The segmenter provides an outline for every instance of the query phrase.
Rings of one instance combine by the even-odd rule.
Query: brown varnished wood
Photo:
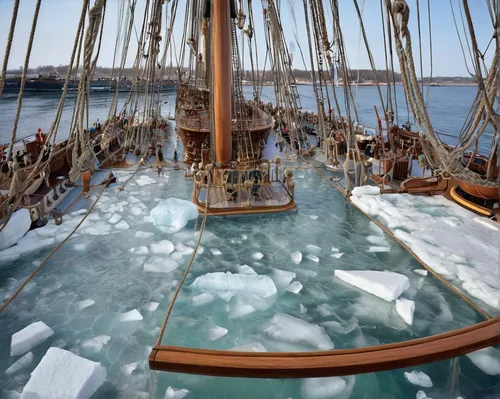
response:
[[[461,356],[467,353],[500,343],[500,318],[495,318],[469,327],[437,335],[409,341],[363,348],[314,352],[274,353],[239,352],[186,348],[159,345],[154,347],[149,358],[150,369],[156,370],[217,376],[259,378],[296,378],[337,376],[375,372],[415,366]]]

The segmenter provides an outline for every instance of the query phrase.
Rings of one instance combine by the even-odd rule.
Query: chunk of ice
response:
[[[343,253],[335,253],[331,255],[331,257],[339,259],[340,258],[345,254]]]
[[[23,356],[19,359],[6,370],[5,372],[7,375],[11,375],[15,373],[25,367],[29,366],[33,361],[34,357],[32,352],[29,352]]]
[[[150,215],[152,217],[154,225],[161,230],[168,233],[173,233],[185,227],[189,221],[198,217],[198,209],[192,202],[174,198],[168,198],[168,199],[160,201],[156,207],[151,210]]]
[[[271,272],[270,276],[274,282],[277,288],[281,290],[285,290],[296,276],[297,275],[293,272],[286,271],[277,269],[273,269],[272,274]]]
[[[257,252],[252,255],[253,259],[258,260],[262,259],[264,256],[265,255],[260,252]]]
[[[252,313],[256,310],[253,306],[246,304],[241,301],[238,300],[234,305],[232,310],[229,316],[229,319],[236,319],[241,318],[247,315]]]
[[[306,258],[314,262],[319,262],[319,258],[315,255],[311,254],[307,254],[309,255],[306,255]]]
[[[96,353],[100,351],[101,351],[105,344],[109,341],[111,337],[106,335],[100,335],[90,339],[84,340],[81,345],[84,349],[91,351],[92,353]]]
[[[227,334],[228,330],[225,328],[219,326],[215,326],[215,327],[209,329],[208,332],[208,340],[213,341],[214,341],[222,337]]]
[[[296,264],[300,264],[302,260],[302,256],[301,252],[297,251],[295,251],[291,253],[291,257],[292,261]]]
[[[130,213],[135,216],[137,216],[141,214],[142,213],[142,209],[139,207],[134,207],[130,209]]]
[[[119,230],[127,230],[131,227],[130,226],[127,222],[123,221],[121,221],[115,225],[115,228]]]
[[[288,286],[287,291],[297,294],[298,293],[302,290],[303,286],[302,285],[299,281],[294,281]]]
[[[377,186],[364,185],[366,186],[359,186],[354,188],[350,193],[354,196],[359,197],[367,195],[380,195],[380,188]]]
[[[418,274],[423,276],[427,276],[428,275],[428,271],[425,269],[415,269],[412,271]]]
[[[219,249],[215,248],[210,248],[210,252],[211,250],[212,255],[217,256],[223,255],[222,254],[222,253]]]
[[[112,215],[110,219],[108,219],[108,223],[112,224],[116,224],[117,223],[122,219],[122,215],[116,213]]]
[[[10,219],[7,224],[0,232],[0,251],[4,250],[16,244],[29,230],[31,226],[31,218],[29,209],[22,208],[13,213]]]
[[[149,252],[147,247],[145,246],[140,246],[136,248],[135,247],[134,254],[137,255],[148,255]]]
[[[321,252],[321,248],[317,246],[309,244],[306,247],[306,248],[308,252],[317,254]]]
[[[319,326],[286,314],[280,313],[274,315],[271,321],[271,325],[263,331],[270,337],[276,340],[294,344],[305,344],[316,348],[319,350],[330,350],[334,348],[334,344],[333,343],[323,328]]]
[[[153,256],[148,259],[144,264],[144,269],[146,272],[163,273],[170,273],[175,270],[179,267],[179,263],[174,260],[158,257]]]
[[[154,233],[150,232],[141,231],[137,231],[135,234],[135,237],[138,238],[150,238],[154,236]]]
[[[143,318],[139,311],[135,309],[128,312],[123,313],[118,316],[118,320],[122,322],[127,322],[138,321],[143,320]]]
[[[496,349],[492,347],[488,347],[483,349],[466,354],[467,357],[480,369],[485,373],[493,376],[500,375],[500,350]]]
[[[221,291],[226,291],[233,294],[242,293],[246,293],[255,294],[265,298],[272,296],[277,292],[276,287],[273,281],[269,276],[263,275],[253,275],[233,274],[229,272],[213,272],[197,277],[190,287],[202,291],[208,291],[212,292]]]
[[[302,304],[300,304],[300,313],[303,314],[307,313],[307,308]]]
[[[139,362],[132,362],[134,363],[127,364],[122,366],[121,369],[122,373],[126,375],[131,375],[134,370],[136,370],[139,365]]]
[[[267,351],[263,345],[259,342],[252,342],[250,343],[236,346],[228,350],[231,350],[229,351],[249,352],[267,352]]]
[[[241,237],[242,240],[247,240],[248,238],[246,234],[242,234]]]
[[[428,397],[427,397],[426,393],[424,391],[420,390],[416,393],[416,399],[432,399]]]
[[[410,285],[409,280],[407,277],[401,274],[392,272],[368,271],[365,270],[357,271],[335,270],[335,276],[347,283],[381,298],[387,301],[392,301],[398,298],[402,293],[408,289]]]
[[[107,373],[105,368],[99,363],[93,362],[78,356],[68,351],[51,346],[38,365],[32,373],[30,379],[24,388],[22,394],[22,399],[60,399],[64,398],[87,399],[91,397],[106,380]]]
[[[415,307],[415,302],[404,298],[400,298],[396,300],[396,310],[397,312],[401,317],[408,325],[412,325],[413,324],[413,320]]]
[[[370,246],[366,252],[371,253],[377,253],[390,252],[390,247]]]
[[[311,215],[308,217],[312,220],[317,220],[318,219],[318,215]]]
[[[44,323],[41,321],[33,323],[23,329],[12,335],[11,342],[11,356],[18,356],[22,355],[26,353],[41,343],[54,334],[54,331]]]
[[[242,266],[237,266],[237,269],[238,273],[242,274],[253,275],[257,275],[257,274],[253,268],[247,265],[240,265]]]
[[[168,240],[163,240],[156,243],[151,244],[151,249],[152,253],[157,254],[163,254],[167,255],[171,254],[174,250],[175,249],[173,243]]]
[[[75,305],[75,309],[78,311],[82,310],[93,305],[95,302],[95,301],[91,299],[87,299],[76,303]]]
[[[423,387],[428,388],[432,387],[433,385],[432,381],[428,375],[420,371],[414,370],[410,373],[406,372],[404,374],[405,377],[411,384]]]
[[[144,306],[144,310],[148,312],[154,312],[158,308],[159,304],[158,302],[149,302]]]
[[[340,322],[336,321],[329,321],[321,323],[325,328],[336,333],[341,334],[348,334],[350,333],[359,327],[358,321],[355,317],[351,317],[349,320]]]
[[[346,377],[331,377],[315,378],[303,379],[301,385],[301,391],[303,398],[308,399],[346,399],[350,396],[354,386],[355,380],[355,376],[348,376]]]
[[[331,251],[334,252],[339,252],[339,249],[335,247],[331,247]]]
[[[169,386],[166,391],[164,399],[182,399],[186,397],[189,393],[189,391],[185,389],[179,389],[173,388]]]
[[[213,301],[214,299],[213,295],[212,295],[208,293],[203,293],[201,294],[196,296],[191,299],[191,305],[197,307],[197,306],[201,306],[209,303]]]

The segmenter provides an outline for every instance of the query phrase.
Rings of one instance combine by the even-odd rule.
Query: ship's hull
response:
[[[473,184],[462,180],[458,180],[458,183],[461,189],[468,194],[474,197],[486,200],[499,200],[499,189],[496,187],[486,187]]]

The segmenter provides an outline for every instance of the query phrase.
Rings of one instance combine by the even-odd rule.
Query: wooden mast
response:
[[[231,161],[232,127],[231,103],[232,101],[232,69],[231,65],[232,51],[232,41],[230,13],[230,4],[228,0],[213,0],[211,25],[212,31],[211,47],[213,64],[212,63],[213,99],[213,108],[215,147],[215,161],[225,164]]]

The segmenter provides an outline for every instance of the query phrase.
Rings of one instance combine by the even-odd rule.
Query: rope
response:
[[[2,72],[0,78],[0,97],[3,91],[6,75],[10,54],[13,38],[14,33],[17,20],[18,11],[20,0],[15,0],[13,11],[10,28],[8,37],[7,41],[6,50],[3,63]]]
[[[172,312],[175,302],[186,279],[193,262],[197,253],[202,237],[206,224],[208,213],[209,204],[210,184],[210,179],[208,185],[206,198],[205,209],[201,226],[199,232],[199,236],[195,247],[191,257],[186,268],[182,277],[178,285],[168,309],[164,320],[162,324],[160,332],[157,340],[155,345],[160,345],[163,337],[168,320]]]

